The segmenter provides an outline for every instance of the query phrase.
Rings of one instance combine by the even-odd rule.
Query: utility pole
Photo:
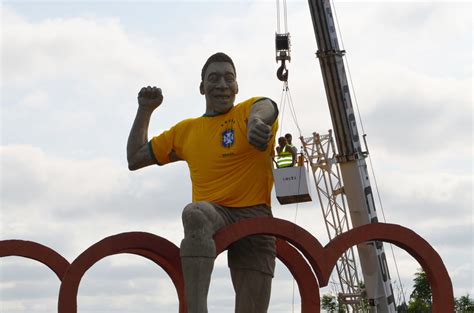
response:
[[[345,51],[340,51],[330,0],[309,0],[309,4],[318,50],[316,54],[319,59],[338,150],[338,160],[344,185],[343,188],[348,204],[351,219],[353,228],[367,224],[378,222],[372,189],[370,184],[366,161],[367,153],[362,151],[362,147],[358,131],[345,70],[343,58]],[[396,312],[396,308],[385,254],[382,242],[368,242],[357,246],[364,281],[371,312]]]

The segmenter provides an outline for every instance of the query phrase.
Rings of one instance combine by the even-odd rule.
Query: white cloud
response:
[[[182,236],[180,217],[181,208],[190,201],[189,182],[181,183],[182,192],[175,182],[185,179],[182,175],[166,174],[174,171],[172,166],[163,169],[161,173],[167,177],[167,184],[155,178],[152,170],[148,173],[133,175],[123,166],[112,160],[103,159],[83,160],[73,160],[49,155],[40,149],[29,146],[2,146],[1,154],[2,235],[14,239],[32,240],[52,247],[72,261],[85,248],[103,238],[121,232],[135,230],[146,231],[159,234],[178,244]],[[174,190],[183,194],[178,202],[170,191]]]
[[[78,17],[66,19],[62,18],[50,18],[35,24],[29,22],[6,7],[2,13],[4,25],[9,25],[3,29],[2,36],[4,41],[9,43],[2,48],[4,62],[2,72],[3,76],[8,78],[6,86],[30,84],[38,81],[64,79],[87,79],[91,85],[101,86],[104,93],[111,88],[115,89],[125,87],[121,85],[125,77],[136,80],[151,79],[150,75],[162,72],[167,66],[161,62],[156,47],[147,47],[153,49],[143,49],[148,45],[139,38],[130,38],[123,28],[118,18],[98,18]]]
[[[369,69],[365,75],[361,75],[362,81],[370,82],[370,89],[366,89],[360,99],[364,98],[365,122],[366,131],[370,134],[378,134],[369,137],[369,142],[385,149],[389,149],[391,154],[409,157],[424,157],[428,153],[442,155],[446,152],[456,150],[462,155],[470,154],[473,149],[467,144],[472,138],[472,128],[471,117],[468,113],[471,109],[471,103],[469,95],[471,88],[471,79],[460,79],[433,77],[408,70],[399,66],[374,63]],[[395,147],[404,147],[399,150]],[[378,93],[373,93],[374,88]]]
[[[6,188],[2,192],[4,204],[25,204],[25,200],[32,200],[37,205],[47,205],[65,210],[75,206],[78,202],[87,207],[99,199],[99,198],[125,192],[128,184],[129,176],[114,162],[103,159],[79,161],[46,156],[40,149],[29,146],[7,146],[1,148],[2,172],[2,188]]]

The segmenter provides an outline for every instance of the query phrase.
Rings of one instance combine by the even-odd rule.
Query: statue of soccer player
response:
[[[272,187],[272,159],[278,112],[276,104],[268,98],[254,97],[234,105],[235,98],[238,91],[235,66],[231,58],[222,52],[211,55],[204,65],[201,74],[200,93],[205,96],[206,108],[204,115],[181,121],[163,133],[148,140],[148,127],[151,115],[163,102],[162,89],[155,87],[143,87],[138,94],[138,110],[129,137],[127,147],[128,166],[131,171],[154,164],[161,165],[180,160],[186,161],[189,167],[192,184],[192,202],[185,207],[182,214],[184,234],[180,249],[185,286],[185,294],[189,313],[207,313],[207,297],[216,251],[213,235],[218,229],[243,219],[272,216],[270,205],[270,195]],[[235,313],[265,313],[268,308],[276,253],[274,236],[259,235],[241,239],[228,248],[228,263],[236,296]]]

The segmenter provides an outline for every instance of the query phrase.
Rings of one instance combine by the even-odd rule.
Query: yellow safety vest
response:
[[[291,147],[289,145],[285,145],[285,147],[279,152],[277,157],[276,158],[277,167],[279,168],[290,167],[292,166],[293,160],[292,153],[289,151],[291,151]]]

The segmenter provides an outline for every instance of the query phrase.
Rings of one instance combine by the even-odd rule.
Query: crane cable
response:
[[[288,105],[291,115],[299,133],[299,137],[301,137],[302,133],[298,123],[297,118],[288,84],[288,71],[284,61],[291,61],[290,52],[290,42],[287,21],[287,7],[286,0],[283,0],[284,33],[281,33],[280,16],[281,16],[280,9],[280,0],[276,0],[277,17],[276,48],[276,61],[281,61],[281,65],[277,71],[277,76],[279,80],[283,82],[283,86],[282,91],[279,109],[279,126],[280,130],[279,137],[281,137],[282,133],[285,109],[288,103]],[[295,313],[295,280],[293,277],[292,296],[292,312]],[[294,222],[296,224],[299,203],[297,201],[295,209]],[[301,188],[298,185],[298,190]]]
[[[302,133],[301,129],[299,125],[297,116],[290,90],[288,85],[288,81],[284,81],[283,84],[279,109],[279,130],[280,128],[279,136],[283,135],[282,134],[283,127],[284,123],[285,111],[287,105],[294,123],[298,131],[299,137],[301,137]]]
[[[288,86],[288,82],[287,80],[283,82],[283,86],[282,90],[280,103],[279,108],[279,137],[282,137],[283,124],[285,112],[285,108],[288,106],[291,114],[299,133],[300,138],[301,136],[301,130],[298,124],[296,113],[294,107],[293,102],[290,91]],[[293,277],[292,292],[292,313],[296,312],[295,311],[295,280]],[[297,201],[295,208],[294,223],[296,224],[298,212],[299,203]],[[300,186],[298,184],[298,190],[300,190]],[[304,167],[300,167],[301,169]]]
[[[281,65],[277,72],[277,76],[280,81],[288,81],[288,72],[286,68],[286,61],[291,62],[290,49],[290,36],[288,31],[287,20],[287,9],[286,0],[283,0],[283,19],[284,33],[281,32],[280,17],[281,19],[280,4],[280,0],[277,0],[276,4],[277,10],[277,30],[275,36],[276,60],[277,62],[281,61]]]
[[[365,132],[359,107],[351,75],[348,59],[346,54],[343,55],[345,61],[351,90],[354,97],[354,101],[362,131],[365,137]],[[378,185],[372,161],[370,154],[368,154],[368,157],[372,175],[374,179],[374,183],[377,195],[378,200],[381,210],[383,219],[386,224],[386,220],[383,206],[380,192],[379,191]],[[390,248],[395,267],[401,290],[403,300],[406,304],[405,294],[400,276],[399,270],[394,251],[393,246],[390,242],[389,244]],[[342,50],[345,50],[338,20],[334,1],[330,1],[332,5],[338,33],[340,39]]]
[[[288,81],[286,80],[284,81],[283,82],[283,86],[281,94],[280,104],[278,110],[279,108],[279,136],[277,137],[282,137],[282,133],[285,109],[287,105],[288,102],[290,107],[293,105],[290,102],[290,98],[291,99],[288,95],[289,90],[288,85]],[[295,311],[295,280],[293,276],[292,287],[292,308],[291,312],[294,313]],[[294,219],[293,223],[294,222],[296,225],[296,221],[298,212],[298,203],[296,203]],[[277,0],[277,4],[279,1]],[[292,111],[291,109],[289,110]]]
[[[281,33],[280,20],[281,13],[280,12],[280,0],[276,0],[277,14],[277,33]],[[287,20],[287,7],[286,0],[283,0],[283,7],[284,25],[285,33],[288,33]]]
[[[283,125],[285,118],[285,110],[287,105],[291,115],[299,134],[299,137],[302,137],[302,132],[298,122],[296,112],[290,90],[288,84],[288,80],[283,81],[283,86],[282,90],[280,103],[279,108],[279,137],[282,137]],[[292,292],[292,313],[295,313],[295,280],[293,277]],[[297,224],[297,217],[298,213],[299,203],[297,202],[295,206],[294,224]],[[297,190],[300,190],[300,185],[301,181],[299,181]],[[299,170],[302,171],[304,167],[302,165]],[[300,176],[301,178],[301,171]]]

